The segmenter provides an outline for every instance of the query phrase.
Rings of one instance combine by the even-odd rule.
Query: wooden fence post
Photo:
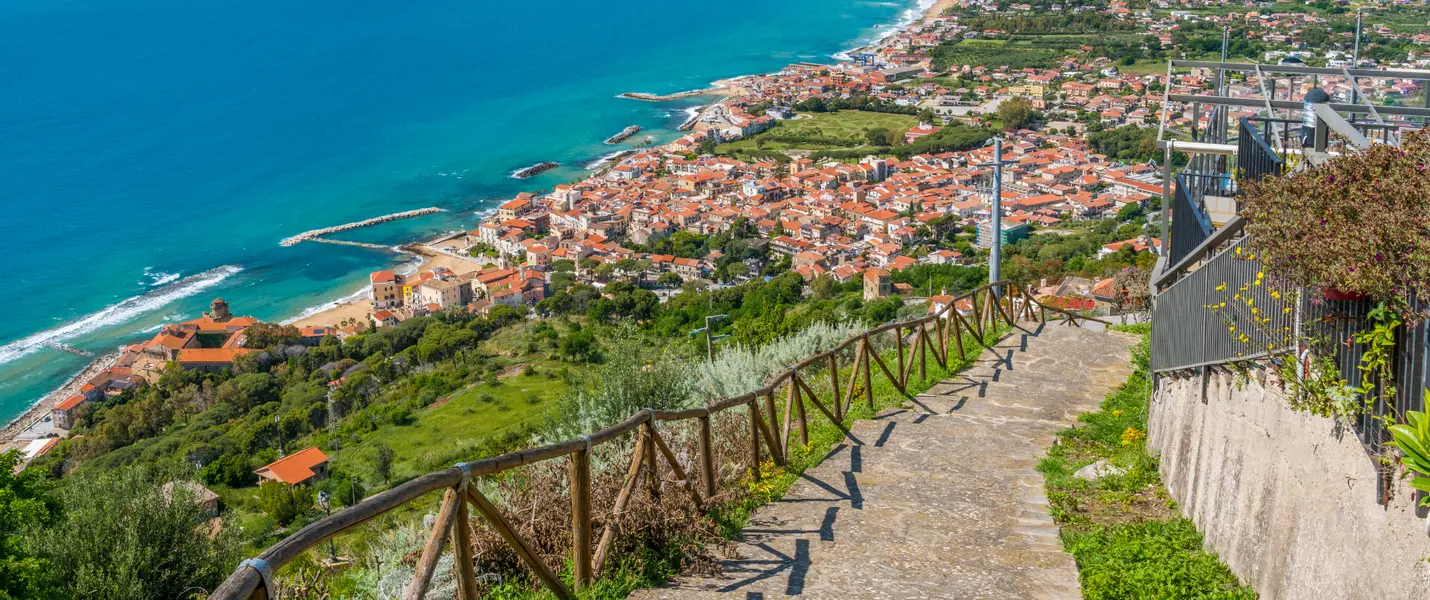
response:
[[[574,586],[578,592],[590,586],[592,578],[591,513],[591,486],[588,450],[582,449],[571,454],[570,473],[571,491],[573,562]]]
[[[475,568],[473,560],[469,511],[467,503],[467,495],[464,488],[469,482],[462,485],[462,489],[457,493],[459,505],[456,515],[456,520],[453,526],[452,539],[458,579],[458,599],[463,600],[478,600],[480,596],[477,587]]]
[[[920,321],[918,328],[918,337],[919,367],[920,381],[927,383],[926,362],[928,351],[926,324]]]
[[[897,355],[898,365],[898,380],[901,387],[905,385],[906,380],[905,359],[905,353],[902,326],[897,326],[893,329],[896,339],[898,351]]]
[[[710,418],[708,414],[699,418],[699,444],[701,459],[702,480],[705,498],[712,498],[715,493],[715,482],[714,461],[711,434]]]
[[[843,410],[840,392],[840,384],[838,374],[838,367],[837,363],[836,352],[830,351],[828,362],[830,370],[831,391],[834,415],[837,421],[843,422]]]
[[[799,374],[798,367],[792,370],[790,379],[791,387],[791,391],[798,417],[798,422],[801,444],[803,446],[808,446],[809,442],[807,416],[802,396],[799,388]]]
[[[870,356],[871,350],[869,346],[869,339],[867,333],[863,337],[861,348],[861,355],[863,367],[863,382],[866,400],[868,409],[872,412],[875,406],[872,388],[872,375],[870,361]]]
[[[427,591],[441,555],[442,548],[446,541],[460,504],[457,489],[448,489],[444,495],[442,503],[426,544],[414,571],[414,576],[405,591],[404,600],[422,600]]]
[[[779,456],[781,461],[787,456],[781,441],[777,435],[773,435],[778,431],[778,419],[774,397],[774,390],[772,389],[766,393],[765,398],[766,411],[768,414],[769,424],[768,431],[771,435],[771,439],[766,441],[770,446],[770,454]]]
[[[645,455],[647,483],[648,492],[653,502],[658,503],[660,495],[659,472],[654,441],[654,432],[651,420],[647,420],[642,426],[642,433],[645,437],[645,442],[642,447]]]
[[[751,439],[750,444],[751,459],[750,466],[750,475],[752,480],[757,482],[761,480],[760,469],[760,444],[759,440],[761,432],[761,421],[755,401],[751,400],[748,406],[749,410],[749,421]],[[771,447],[771,453],[774,454],[779,450]]]
[[[554,595],[563,600],[572,600],[574,596],[564,584],[536,554],[526,542],[518,535],[505,518],[488,499],[477,490],[475,486],[468,486],[467,491],[469,497],[482,515],[513,549],[519,557],[547,587]]]
[[[611,545],[617,532],[619,521],[624,512],[627,505],[636,488],[643,463],[645,439],[641,434],[637,432],[634,452],[623,485],[615,501],[610,518],[604,529],[593,558],[593,574],[598,574],[602,571]]]
[[[955,311],[950,315],[949,332],[949,336],[955,341],[960,361],[966,360],[966,353],[962,339],[962,317]]]

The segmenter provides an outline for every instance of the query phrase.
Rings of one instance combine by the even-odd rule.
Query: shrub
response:
[[[311,489],[301,486],[291,486],[280,482],[270,481],[259,486],[259,497],[260,505],[264,513],[281,525],[285,525],[291,522],[299,515],[306,511],[314,504],[314,495]]]
[[[1397,302],[1412,292],[1423,298],[1430,292],[1430,196],[1430,138],[1424,132],[1406,133],[1401,148],[1379,144],[1365,151],[1334,158],[1318,167],[1285,177],[1270,177],[1246,185],[1241,206],[1257,251],[1267,266],[1268,274],[1299,284],[1363,293],[1377,299]]]
[[[213,589],[236,564],[240,551],[234,527],[227,527],[211,539],[208,529],[200,526],[207,518],[186,487],[174,486],[167,495],[151,472],[138,469],[119,469],[71,476],[58,491],[59,504],[64,507],[59,520],[52,526],[30,531],[26,545],[49,561],[52,584],[60,597],[87,598],[183,598],[199,589]]]

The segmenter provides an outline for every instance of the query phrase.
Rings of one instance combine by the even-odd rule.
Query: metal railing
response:
[[[1259,119],[1264,131],[1259,132],[1250,118],[1244,117],[1239,120],[1239,134],[1237,140],[1237,154],[1236,158],[1238,178],[1243,181],[1256,181],[1268,175],[1280,175],[1285,172],[1286,162],[1265,140],[1271,135],[1272,121],[1282,122],[1284,128],[1289,132],[1287,119]]]
[[[1286,352],[1291,335],[1277,335],[1293,327],[1293,315],[1278,310],[1269,315],[1267,308],[1275,305],[1265,282],[1260,260],[1250,259],[1248,238],[1243,237],[1158,294],[1153,315],[1152,358],[1156,372],[1168,372],[1242,360],[1250,360]]]
[[[1156,297],[1152,318],[1154,334],[1151,338],[1154,373],[1161,374],[1248,361],[1269,360],[1277,364],[1295,360],[1303,373],[1315,368],[1313,356],[1328,357],[1349,389],[1362,388],[1367,376],[1361,369],[1367,346],[1355,338],[1374,326],[1366,318],[1372,307],[1368,300],[1331,300],[1303,288],[1276,292],[1266,283],[1264,265],[1252,252],[1252,239],[1244,235],[1164,289]],[[1389,439],[1388,424],[1403,422],[1406,411],[1425,409],[1425,395],[1430,377],[1430,321],[1399,328],[1392,357],[1393,381],[1385,382],[1372,373],[1372,396],[1358,400],[1366,405],[1349,425],[1369,453],[1378,456]],[[1411,309],[1430,308],[1412,297]]]

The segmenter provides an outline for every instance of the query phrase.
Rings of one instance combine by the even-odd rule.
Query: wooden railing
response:
[[[698,511],[717,493],[710,416],[742,406],[749,410],[749,476],[758,481],[763,455],[782,467],[787,463],[792,428],[797,429],[802,446],[809,443],[807,403],[847,434],[844,422],[860,387],[869,409],[874,409],[874,366],[903,395],[915,367],[924,380],[929,357],[947,370],[951,350],[962,360],[980,350],[965,347],[964,333],[979,344],[1004,323],[1011,326],[1020,320],[1046,322],[1050,311],[1072,326],[1093,318],[1044,305],[1006,280],[988,284],[961,296],[936,313],[867,330],[778,374],[761,389],[698,408],[674,411],[646,409],[609,428],[563,442],[464,463],[413,479],[311,524],[241,564],[209,598],[225,600],[267,599],[275,571],[322,541],[433,492],[444,489],[442,502],[404,597],[410,600],[422,599],[432,581],[442,552],[450,539],[456,567],[458,597],[469,600],[478,598],[468,510],[473,509],[505,542],[536,579],[561,599],[576,597],[505,515],[469,481],[474,477],[488,476],[533,463],[565,457],[569,459],[574,583],[578,590],[588,585],[605,565],[617,533],[614,519],[607,521],[598,541],[593,538],[590,451],[635,431],[635,450],[611,512],[619,517],[636,494],[642,473],[646,473],[647,492],[656,495],[656,475],[663,461]],[[695,481],[677,459],[655,424],[697,419],[700,480]],[[888,333],[895,339],[894,369],[875,350],[873,337]],[[841,387],[838,355],[852,346],[855,350],[847,384]],[[809,382],[827,375],[829,388],[821,399]],[[963,315],[956,308],[962,299],[971,302],[971,314]],[[783,412],[776,412],[776,393],[784,394]]]

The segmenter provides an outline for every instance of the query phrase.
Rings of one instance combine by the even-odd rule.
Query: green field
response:
[[[567,387],[563,381],[538,368],[537,375],[521,374],[500,378],[495,386],[485,383],[476,383],[415,414],[414,422],[403,425],[385,425],[365,435],[360,443],[344,447],[335,453],[334,461],[370,480],[378,479],[371,469],[377,443],[385,444],[394,451],[393,478],[399,480],[432,471],[462,461],[481,457],[480,446],[489,440],[539,424],[557,397]]]
[[[867,131],[880,128],[902,132],[917,125],[915,116],[910,115],[848,110],[833,112],[801,114],[800,118],[779,122],[775,127],[749,138],[716,146],[716,153],[740,157],[756,150],[772,151],[793,149],[812,150],[847,149],[871,145],[866,136]]]
[[[916,125],[916,119],[910,115],[846,110],[826,113],[814,113],[805,118],[780,122],[780,126],[759,135],[764,136],[777,131],[799,134],[818,135],[848,138],[859,141],[857,145],[864,145],[863,135],[865,131],[880,127],[895,130],[905,130]]]

